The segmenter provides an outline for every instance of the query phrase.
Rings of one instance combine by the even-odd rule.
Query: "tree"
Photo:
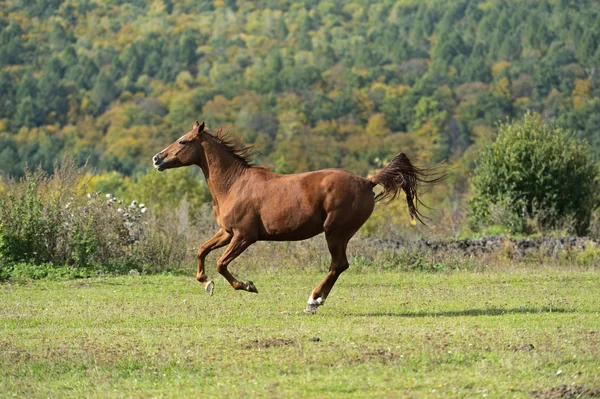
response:
[[[12,138],[8,137],[0,137],[0,171],[1,171],[15,177],[20,177],[23,173],[23,165],[20,164],[20,158],[18,154],[18,149],[17,145]]]
[[[526,217],[535,217],[543,228],[556,227],[572,221],[574,231],[579,234],[585,234],[588,228],[592,211],[598,206],[598,165],[593,159],[586,145],[575,139],[572,134],[558,127],[542,122],[534,115],[528,113],[521,122],[501,124],[496,142],[481,153],[473,179],[474,195],[470,202],[473,222],[477,226],[485,226],[494,223],[503,224],[514,232],[528,232],[525,221]],[[494,220],[494,214],[501,210],[502,220]]]
[[[0,93],[3,93],[0,97],[0,118],[9,117],[13,115],[15,108],[15,89],[14,80],[15,82],[14,74],[6,71],[0,71]]]
[[[24,50],[20,36],[23,32],[21,26],[15,23],[11,23],[8,27],[2,27],[0,34],[0,66],[18,64],[21,62]]]
[[[77,57],[78,63],[68,67],[66,74],[67,79],[73,80],[78,88],[85,90],[90,90],[93,86],[96,77],[98,73],[98,68],[93,60],[85,55],[82,55]]]
[[[62,77],[64,70],[61,62],[57,57],[53,57],[46,64],[43,69],[41,78],[38,81],[38,88],[36,100],[37,107],[44,116],[48,116],[50,113],[54,113],[54,116],[66,116],[68,106],[67,101],[67,93],[62,82]]]
[[[391,132],[386,123],[384,114],[378,113],[372,115],[369,119],[365,131],[369,136],[379,136],[383,137],[388,136]]]
[[[180,41],[177,52],[178,61],[186,68],[190,68],[196,61],[196,43],[195,39],[192,34],[189,32],[184,35]]]
[[[39,109],[37,107],[35,101],[31,97],[27,96],[20,101],[17,106],[15,114],[12,120],[15,131],[19,128],[24,126],[30,128],[37,126],[41,122],[40,113]]]
[[[101,72],[101,73],[97,75],[94,85],[92,89],[91,97],[94,103],[98,109],[102,110],[115,98],[117,94],[117,90],[113,82],[105,73]]]
[[[288,31],[287,26],[283,18],[278,18],[276,24],[274,33],[275,37],[279,40],[285,40],[288,34]]]

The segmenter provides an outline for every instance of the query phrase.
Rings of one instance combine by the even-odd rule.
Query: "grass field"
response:
[[[426,397],[531,397],[534,390],[538,397],[560,397],[548,389],[566,384],[569,390],[580,393],[600,387],[600,270],[569,270],[538,267],[491,272],[411,273],[371,272],[363,275],[351,269],[340,278],[327,303],[316,316],[302,314],[307,295],[324,274],[313,271],[243,272],[257,284],[260,295],[232,291],[222,278],[216,278],[215,296],[209,298],[191,276],[133,276],[64,281],[33,281],[0,285],[0,397]]]

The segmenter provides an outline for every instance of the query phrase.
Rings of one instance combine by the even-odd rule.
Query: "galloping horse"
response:
[[[435,183],[444,176],[428,177],[429,169],[414,167],[404,153],[398,154],[386,167],[373,177],[367,179],[341,169],[329,169],[297,174],[283,175],[273,173],[265,168],[251,165],[248,147],[242,147],[230,140],[221,127],[214,135],[205,129],[205,123],[196,121],[190,131],[153,157],[154,166],[158,171],[197,164],[202,169],[214,202],[214,213],[220,229],[215,235],[201,246],[197,254],[197,279],[209,295],[213,295],[214,283],[205,273],[205,258],[213,250],[228,245],[227,249],[217,262],[217,270],[235,289],[258,293],[253,281],[239,282],[228,270],[228,265],[252,244],[258,241],[290,241],[307,239],[324,232],[331,257],[329,272],[322,282],[314,289],[308,299],[306,313],[314,313],[324,303],[340,274],[349,267],[346,252],[348,242],[371,215],[376,201],[388,198],[392,201],[402,188],[405,193],[411,217],[421,221],[421,215],[416,206],[419,202],[418,188],[421,183]],[[373,189],[377,185],[383,186],[382,192],[375,196]]]

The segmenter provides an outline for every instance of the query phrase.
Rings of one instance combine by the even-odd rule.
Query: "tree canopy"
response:
[[[0,6],[0,169],[18,177],[26,166],[41,166],[50,172],[57,157],[67,153],[98,171],[115,171],[128,176],[149,168],[151,155],[187,130],[195,119],[204,119],[211,128],[229,122],[235,135],[260,149],[259,161],[281,172],[296,172],[325,167],[343,167],[363,175],[400,151],[414,154],[423,160],[459,162],[467,149],[478,142],[480,132],[495,132],[497,121],[520,117],[531,110],[586,139],[596,157],[600,155],[599,100],[600,58],[600,9],[590,0],[574,2],[547,0],[533,2],[416,0],[342,2],[337,0],[313,1],[134,1],[40,0],[24,3],[7,1]]]

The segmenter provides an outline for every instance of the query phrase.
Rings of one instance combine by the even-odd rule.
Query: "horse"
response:
[[[305,312],[314,314],[324,303],[341,273],[350,268],[346,254],[348,242],[372,214],[375,203],[384,199],[393,200],[402,189],[405,193],[410,216],[423,224],[422,215],[418,209],[419,199],[419,187],[423,184],[434,184],[445,176],[430,174],[432,168],[415,167],[404,153],[397,154],[389,164],[373,177],[365,178],[341,169],[328,169],[296,174],[276,174],[266,168],[252,165],[251,147],[243,147],[220,128],[214,134],[207,129],[204,122],[195,121],[191,130],[153,157],[153,165],[159,171],[174,168],[196,165],[201,168],[213,199],[214,215],[220,228],[213,237],[201,245],[197,253],[197,267],[196,280],[201,283],[208,294],[213,296],[214,284],[205,273],[205,259],[210,252],[227,245],[227,249],[217,261],[217,270],[235,290],[259,293],[254,283],[238,281],[228,270],[229,264],[256,241],[290,241],[305,240],[324,232],[331,260],[328,274],[314,289],[309,296]],[[374,194],[374,186],[381,186],[381,193]]]

